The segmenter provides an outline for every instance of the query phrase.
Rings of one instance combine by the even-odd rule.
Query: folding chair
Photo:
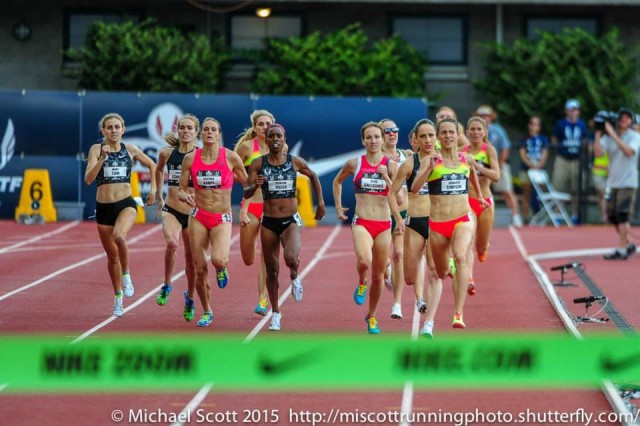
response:
[[[556,191],[551,184],[548,174],[545,170],[537,169],[528,169],[528,176],[531,183],[542,206],[542,207],[533,217],[530,222],[530,225],[543,225],[550,221],[555,227],[559,227],[563,222],[568,226],[572,228],[573,224],[564,206],[564,202],[571,202],[571,194]]]

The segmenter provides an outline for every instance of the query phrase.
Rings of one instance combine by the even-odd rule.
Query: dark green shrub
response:
[[[217,92],[222,88],[224,75],[230,66],[230,52],[219,38],[207,39],[204,35],[184,34],[179,29],[160,26],[152,18],[140,23],[129,21],[117,24],[100,22],[93,24],[88,33],[85,44],[81,49],[66,51],[69,58],[79,63],[79,69],[71,72],[78,78],[79,88],[106,91],[194,92]]]

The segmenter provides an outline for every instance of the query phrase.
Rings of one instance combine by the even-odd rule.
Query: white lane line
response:
[[[341,223],[334,228],[334,229],[320,249],[308,265],[303,270],[299,275],[302,280],[319,261],[323,259],[323,255],[336,237],[341,229]],[[187,413],[192,412],[197,409],[197,408],[205,398],[213,385],[214,384],[208,384],[201,388],[198,392],[185,408],[181,411]],[[264,326],[271,316],[272,311],[270,311],[247,336],[244,341],[246,343],[250,342],[259,332]],[[283,292],[283,293],[278,302],[281,307],[290,294],[291,290],[291,285]],[[183,426],[183,422],[177,422],[172,424],[172,426]]]
[[[65,225],[57,229],[21,242],[0,249],[0,254],[4,254],[22,246],[40,241],[41,240],[58,234],[63,232],[80,224],[80,221],[76,220]]]
[[[539,264],[537,260],[548,260],[578,256],[591,256],[609,253],[614,248],[604,249],[588,249],[550,252],[533,255],[527,255],[524,245],[517,230],[510,226],[511,233],[522,256],[527,262],[534,273],[540,285],[568,331],[578,340],[582,340],[584,337],[570,317],[562,302],[558,297],[555,288]],[[616,386],[609,380],[602,381],[602,391],[613,410],[618,415],[618,419],[632,419],[633,417],[630,407],[622,398]],[[636,425],[638,422],[628,423],[624,425]]]
[[[401,411],[401,421],[398,426],[409,426],[411,423],[407,420],[411,418],[411,414],[413,410],[413,405],[414,387],[412,381],[407,381],[404,385],[402,394]],[[421,314],[415,305],[412,319],[411,340],[413,341],[417,341],[419,334]],[[424,278],[428,280],[428,270]]]
[[[299,275],[300,279],[303,280],[308,273],[314,268],[319,261],[323,259],[324,255],[339,233],[342,227],[342,224],[337,224],[322,246],[311,261],[307,265]],[[272,315],[272,310],[270,310],[266,316],[262,318],[262,319],[246,337],[243,342],[247,343],[254,339],[271,317]],[[280,307],[282,306],[289,296],[291,292],[291,285],[284,290],[278,301]]]
[[[80,261],[63,268],[51,273],[46,276],[39,279],[19,288],[0,296],[0,301],[4,300],[16,294],[45,282],[57,276],[74,269],[97,260],[106,256],[105,252],[100,254],[93,256],[84,260]],[[161,229],[161,225],[158,225],[133,238],[129,242],[129,244],[135,244],[136,242]]]
[[[71,343],[72,344],[80,342],[119,318],[113,315],[74,339]],[[159,291],[163,284],[161,283],[123,310],[125,314],[140,305],[147,300],[155,295]],[[185,270],[182,270],[174,275],[171,279],[172,282],[175,281],[185,275]],[[239,238],[239,234],[235,234],[230,241],[230,245],[233,245]],[[207,261],[210,259],[207,256]]]
[[[181,412],[178,418],[189,418],[191,413],[195,412],[198,407],[206,397],[213,386],[213,383],[208,383],[203,386]],[[183,426],[184,423],[180,422],[175,422],[170,426]]]

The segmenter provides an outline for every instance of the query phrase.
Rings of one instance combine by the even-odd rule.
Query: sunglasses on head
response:
[[[397,127],[390,127],[388,128],[384,128],[384,133],[387,134],[391,133],[395,133],[399,132],[399,128]]]

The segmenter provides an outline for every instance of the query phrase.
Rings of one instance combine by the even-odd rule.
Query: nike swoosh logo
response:
[[[312,170],[320,177],[334,172],[343,167],[346,162],[351,159],[359,156],[365,153],[365,149],[360,149],[317,160],[311,160],[306,162]],[[298,155],[302,145],[302,140],[299,140],[288,152],[293,155]]]
[[[605,356],[601,361],[601,365],[602,369],[606,372],[619,372],[617,371],[628,369],[640,364],[640,353],[635,354],[627,356],[620,358],[615,359],[609,355]]]
[[[277,360],[261,355],[258,362],[258,368],[263,374],[271,376],[279,376],[299,369],[310,364],[314,363],[319,356],[319,349],[313,349],[293,355]]]

